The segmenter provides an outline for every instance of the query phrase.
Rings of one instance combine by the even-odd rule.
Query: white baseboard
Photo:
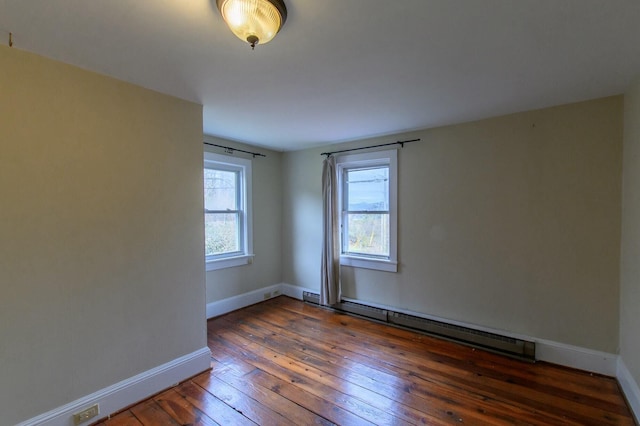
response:
[[[285,283],[280,283],[282,294],[299,300],[303,300],[303,292],[319,293],[319,289],[310,289],[289,284]]]
[[[189,378],[210,368],[211,362],[211,353],[208,346],[120,382],[21,423],[16,426],[73,426],[72,415],[94,404],[99,404],[99,415],[87,421],[87,424],[106,417],[123,409],[136,402],[141,401],[159,392],[169,388]]]
[[[620,357],[617,364],[617,378],[620,385],[635,418],[637,424],[640,424],[640,388],[638,384],[627,368],[622,358]]]
[[[279,295],[282,293],[281,284],[276,284],[267,287],[217,301],[208,303],[206,307],[206,315],[208,319],[228,313],[257,303]],[[269,293],[269,297],[265,297],[266,293]]]
[[[536,343],[536,357],[538,360],[578,369],[596,373],[616,378],[618,355],[610,353],[593,350],[585,348],[542,339],[533,339]]]

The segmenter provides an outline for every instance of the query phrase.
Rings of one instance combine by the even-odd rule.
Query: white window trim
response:
[[[340,254],[340,264],[346,266],[392,272],[397,272],[398,265],[397,254],[397,194],[398,190],[397,179],[397,150],[387,150],[365,153],[336,156],[336,164],[338,179],[338,203],[340,227],[342,231],[343,211],[343,170],[346,168],[371,166],[385,164],[389,165],[389,220],[390,240],[389,255],[388,259],[376,257],[359,256],[344,254]],[[340,238],[341,249],[342,251],[342,238]]]
[[[253,263],[254,254],[244,255],[208,260],[206,262],[206,271],[210,271],[233,267],[241,266],[251,264]]]
[[[243,243],[244,252],[238,255],[234,255],[225,257],[213,258],[206,256],[206,271],[210,271],[227,268],[251,264],[255,255],[253,253],[252,222],[252,165],[250,160],[246,159],[217,154],[204,151],[204,167],[222,167],[226,166],[242,169],[242,184],[243,188],[242,192],[243,214],[242,220],[244,224]]]

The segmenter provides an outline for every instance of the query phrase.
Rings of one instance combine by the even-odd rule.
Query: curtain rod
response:
[[[334,154],[340,153],[360,150],[380,147],[393,145],[397,145],[399,144],[403,148],[405,143],[409,143],[418,141],[422,140],[419,138],[417,139],[408,140],[402,141],[398,141],[390,143],[383,144],[364,147],[349,149],[342,150],[330,152],[326,152],[319,154],[321,155],[325,155],[328,157]]]
[[[265,157],[266,157],[266,155],[259,153],[247,151],[240,149],[230,147],[211,143],[207,142],[202,142],[206,145],[214,146],[217,147],[224,148],[226,153],[231,154],[233,154],[235,150],[236,151],[252,155],[254,159],[256,156]]]

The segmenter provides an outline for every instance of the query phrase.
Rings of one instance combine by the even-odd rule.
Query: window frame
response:
[[[204,169],[211,169],[238,172],[238,184],[236,191],[240,204],[237,209],[239,221],[239,240],[240,250],[236,252],[217,255],[205,255],[206,267],[206,271],[210,271],[214,270],[251,264],[254,256],[253,251],[252,224],[252,207],[251,203],[252,197],[252,165],[251,160],[213,153],[204,151]],[[208,211],[204,210],[203,219]]]
[[[343,155],[336,157],[336,170],[338,182],[337,188],[338,214],[340,237],[340,265],[347,266],[391,272],[397,272],[398,263],[397,256],[397,194],[398,190],[397,181],[397,149],[364,153]],[[389,171],[389,256],[357,254],[346,252],[344,247],[346,211],[344,207],[346,186],[345,178],[345,170],[388,165]]]

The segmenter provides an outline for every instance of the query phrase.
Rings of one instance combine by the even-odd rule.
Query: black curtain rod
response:
[[[360,150],[380,147],[393,145],[397,145],[399,144],[403,148],[405,143],[409,143],[414,142],[422,140],[418,138],[419,139],[414,139],[410,140],[400,141],[389,143],[383,144],[364,147],[349,149],[342,150],[330,152],[321,153],[320,155],[325,155],[328,157],[334,154],[340,153]]]
[[[256,156],[265,157],[266,157],[266,155],[259,153],[247,151],[240,149],[230,147],[211,143],[207,142],[202,142],[206,145],[214,146],[217,147],[225,149],[225,153],[232,154],[236,151],[252,155],[254,159]]]

